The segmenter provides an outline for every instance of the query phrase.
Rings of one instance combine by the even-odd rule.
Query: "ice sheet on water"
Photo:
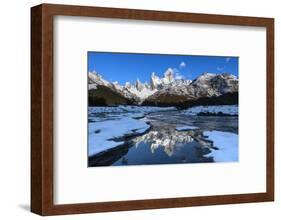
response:
[[[191,126],[185,125],[187,126],[177,127],[176,130],[179,131],[185,131],[198,129],[200,128],[195,126]]]

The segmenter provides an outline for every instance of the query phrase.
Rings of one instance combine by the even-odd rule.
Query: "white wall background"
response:
[[[30,178],[30,109],[30,7],[42,3],[42,1],[36,0],[24,1],[18,0],[1,1],[0,12],[0,61],[0,88],[1,100],[0,129],[1,133],[0,140],[1,153],[0,158],[1,168],[0,187],[0,219],[39,219],[40,217],[29,212]],[[277,73],[281,66],[281,62],[277,61],[281,48],[279,32],[281,31],[281,18],[279,1],[273,0],[237,0],[233,1],[217,0],[146,0],[139,1],[135,0],[86,0],[82,1],[74,0],[52,0],[44,3],[53,3],[76,4],[100,6],[163,10],[241,15],[271,17],[275,17],[276,43],[275,47],[276,57],[275,73],[276,79],[276,113],[281,110],[280,102],[277,101],[281,92],[281,80]],[[180,219],[184,218],[195,219],[247,219],[277,219],[281,211],[281,192],[279,188],[281,177],[280,173],[281,161],[279,157],[280,152],[281,136],[277,134],[280,129],[281,121],[279,112],[276,117],[276,199],[275,203],[243,204],[185,208],[154,210],[78,215],[82,219],[162,219]],[[77,219],[77,215],[67,216],[46,217],[50,219]]]

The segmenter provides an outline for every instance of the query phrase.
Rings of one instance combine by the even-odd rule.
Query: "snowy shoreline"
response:
[[[129,136],[142,135],[150,129],[150,125],[149,125],[143,121],[138,120],[127,117],[124,118],[99,122],[89,123],[89,128],[88,132],[89,136],[89,143],[88,156],[92,156],[96,154],[119,146],[124,144],[124,140],[117,141],[117,139],[122,139],[122,137]],[[118,129],[111,129],[116,128]]]
[[[233,133],[228,132],[214,131],[216,130],[212,131],[208,131],[204,132],[204,136],[208,136],[207,140],[209,140],[213,141],[214,146],[218,148],[217,150],[214,149],[208,154],[204,156],[210,157],[213,157],[214,161],[217,162],[238,162],[238,135]]]

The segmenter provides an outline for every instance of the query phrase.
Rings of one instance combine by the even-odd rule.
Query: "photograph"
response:
[[[87,159],[88,167],[113,166],[175,164],[212,163],[221,162],[239,162],[238,130],[239,108],[239,57],[230,56],[202,55],[150,54],[89,51],[87,55],[88,93],[88,140]]]

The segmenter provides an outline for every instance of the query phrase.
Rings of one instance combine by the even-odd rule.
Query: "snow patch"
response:
[[[213,141],[213,145],[218,148],[220,148],[218,150],[212,149],[211,153],[204,155],[208,157],[213,157],[214,161],[217,162],[237,162],[238,160],[238,135],[234,133],[217,131],[208,131],[203,133],[206,137],[207,135],[209,140]]]
[[[143,121],[138,120],[127,117],[116,120],[111,120],[89,123],[88,138],[89,143],[88,144],[88,155],[91,156],[101,152],[124,144],[124,141],[114,141],[111,139],[120,138],[129,135],[134,135],[141,134],[147,131],[151,127]]]

